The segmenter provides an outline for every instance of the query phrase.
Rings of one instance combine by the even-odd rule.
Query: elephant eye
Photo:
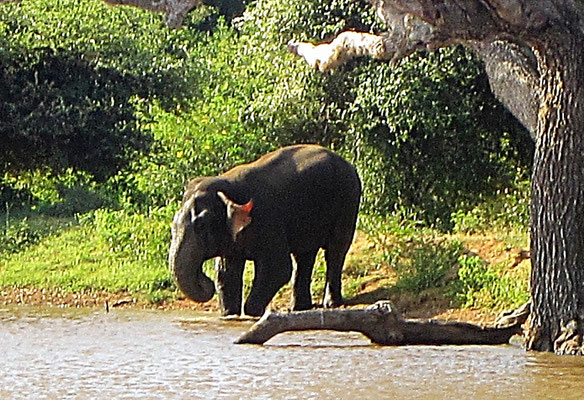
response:
[[[209,214],[208,210],[204,210],[197,214],[196,215],[193,211],[194,216],[192,217],[191,222],[192,225],[195,230],[199,229],[205,225],[209,219]]]

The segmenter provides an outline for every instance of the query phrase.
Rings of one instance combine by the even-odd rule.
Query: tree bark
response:
[[[515,319],[511,325],[503,327],[482,327],[472,324],[457,322],[446,322],[434,320],[424,321],[404,320],[390,301],[381,301],[365,309],[349,309],[323,310],[296,312],[286,314],[274,313],[267,314],[261,319],[247,332],[236,341],[237,344],[262,344],[278,334],[287,331],[328,330],[361,332],[375,344],[388,345],[412,345],[427,344],[438,345],[501,344],[508,343],[513,335],[521,333],[521,326],[527,317]]]
[[[532,182],[532,268],[531,285],[534,304],[527,346],[531,349],[553,351],[559,354],[583,354],[582,340],[584,317],[584,90],[584,67],[582,58],[583,40],[577,33],[559,32],[548,37],[537,50],[541,74],[540,86],[541,98],[538,119],[538,134]]]

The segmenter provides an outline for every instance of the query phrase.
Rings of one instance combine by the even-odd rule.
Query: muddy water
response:
[[[359,334],[320,332],[285,334],[272,339],[264,346],[236,346],[231,342],[249,327],[249,323],[220,321],[217,315],[153,311],[116,310],[107,314],[100,310],[21,308],[0,308],[0,399],[307,399],[311,398],[352,399],[488,399],[507,398],[522,399],[581,399],[584,395],[584,358],[525,353],[519,346],[441,346],[382,347],[372,345]]]

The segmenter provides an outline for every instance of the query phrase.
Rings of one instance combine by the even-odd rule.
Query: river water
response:
[[[519,346],[421,346],[387,347],[372,345],[361,334],[328,332],[287,333],[277,336],[262,346],[232,344],[234,340],[250,327],[250,322],[221,321],[217,315],[185,312],[120,310],[75,309],[7,307],[0,309],[0,399],[322,399],[500,399],[582,399],[584,395],[584,358],[524,352]]]

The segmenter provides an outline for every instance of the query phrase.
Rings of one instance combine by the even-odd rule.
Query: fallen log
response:
[[[513,335],[521,333],[521,326],[525,320],[517,320],[511,325],[503,327],[485,327],[463,322],[450,322],[435,320],[420,321],[404,319],[390,301],[380,301],[364,309],[351,309],[317,310],[286,313],[267,313],[236,341],[237,344],[262,344],[278,334],[289,331],[323,330],[346,331],[360,332],[376,344],[387,345],[436,345],[503,344],[508,343]]]

